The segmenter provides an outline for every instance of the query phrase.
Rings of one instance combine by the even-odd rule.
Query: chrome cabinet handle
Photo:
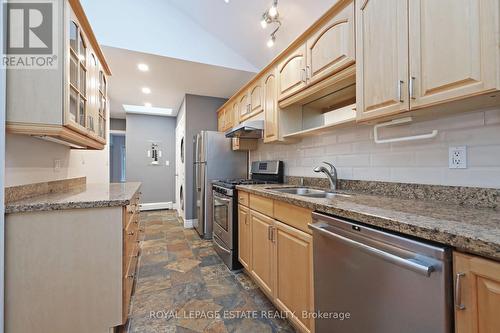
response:
[[[306,66],[306,79],[309,79],[310,80],[312,75],[311,74],[311,70],[310,66]]]
[[[398,93],[398,99],[400,103],[404,102],[404,100],[402,98],[402,86],[404,83],[404,81],[403,80],[399,80],[397,89]]]
[[[274,244],[276,241],[276,227],[271,227],[271,240]]]
[[[414,82],[416,78],[415,77],[411,77],[409,83],[410,98],[414,100],[416,99],[414,92]]]
[[[268,240],[271,240],[271,226],[268,226]]]
[[[462,277],[466,276],[465,275],[465,273],[457,273],[456,275],[455,288],[455,305],[457,310],[463,310],[466,308],[465,305],[462,304],[461,285]]]
[[[307,69],[303,68],[301,70],[301,81],[305,83],[306,81],[307,75],[306,70]]]

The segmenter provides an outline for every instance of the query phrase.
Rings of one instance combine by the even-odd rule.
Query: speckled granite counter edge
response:
[[[59,203],[37,203],[37,202],[29,204],[25,203],[11,203],[5,205],[5,214],[47,211],[53,211],[75,209],[101,208],[126,206],[130,204],[132,199],[140,190],[142,183],[134,183],[135,187],[131,192],[130,198],[124,199],[94,200],[71,201]],[[85,189],[85,186],[81,187]]]
[[[313,202],[314,199],[296,197],[296,196],[267,191],[264,189],[249,188],[243,185],[238,185],[237,189],[264,197],[281,201],[315,211],[341,217],[369,225],[411,236],[435,242],[454,247],[458,250],[477,255],[500,261],[500,245],[496,243],[492,243],[477,239],[466,237],[441,230],[437,226],[434,228],[427,228],[410,224],[406,222],[373,215],[360,211],[342,209],[333,206],[333,204],[327,205],[321,203]]]
[[[9,204],[16,201],[20,200],[34,197],[46,194],[53,193],[64,192],[72,189],[78,187],[85,186],[86,182],[86,177],[77,177],[66,179],[58,180],[28,184],[6,187],[4,191],[5,197],[5,204]]]

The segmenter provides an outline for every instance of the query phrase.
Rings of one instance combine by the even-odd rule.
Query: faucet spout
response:
[[[327,169],[326,167],[322,166],[318,166],[313,169],[314,172],[319,173],[324,173],[327,177],[329,181],[330,185],[330,189],[331,191],[335,191],[337,190],[337,186],[338,176],[337,171],[334,165],[330,163],[326,162],[322,162],[325,164],[330,168]]]

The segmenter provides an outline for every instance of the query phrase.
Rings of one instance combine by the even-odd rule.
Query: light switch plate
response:
[[[449,147],[449,168],[452,169],[466,169],[467,167],[467,147],[465,146],[456,146],[452,147]]]

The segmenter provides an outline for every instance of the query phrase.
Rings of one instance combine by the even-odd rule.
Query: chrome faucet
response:
[[[325,164],[330,167],[329,168],[329,169],[323,166],[318,166],[313,169],[314,172],[318,173],[322,172],[322,173],[326,174],[327,177],[330,183],[330,190],[332,191],[336,191],[337,189],[337,180],[338,176],[337,171],[334,165],[330,163],[326,162],[322,162]]]

